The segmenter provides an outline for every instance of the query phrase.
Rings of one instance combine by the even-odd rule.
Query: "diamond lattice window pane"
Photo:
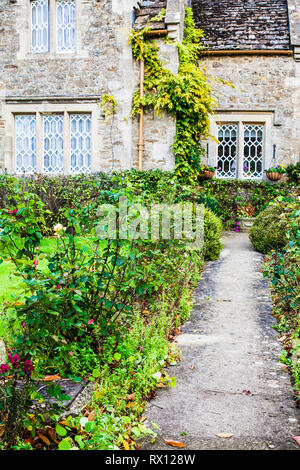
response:
[[[57,0],[57,48],[58,52],[71,52],[75,51],[75,19],[76,17],[75,13],[76,9],[75,5],[75,1],[69,0]]]
[[[32,48],[32,52],[37,53],[44,53],[49,51],[49,7],[48,0],[33,0],[31,3],[31,26]]]
[[[16,121],[16,174],[33,174],[36,170],[36,115],[17,115],[15,119]]]
[[[91,114],[73,114],[70,116],[71,132],[71,173],[84,173],[90,171],[91,163]]]
[[[47,173],[63,173],[63,162],[64,148],[63,144],[64,130],[64,115],[49,115],[47,116],[43,116],[43,139],[44,171]]]
[[[218,148],[217,169],[217,176],[223,178],[236,178],[237,170],[237,144],[238,126],[234,124],[226,124],[218,126],[218,136],[219,144]]]
[[[244,125],[244,148],[243,171],[243,178],[252,178],[254,179],[261,178],[263,174],[263,149],[264,129],[264,125]]]

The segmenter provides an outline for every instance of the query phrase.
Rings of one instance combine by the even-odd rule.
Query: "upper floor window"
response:
[[[31,51],[34,53],[45,53],[50,52],[51,47],[56,49],[57,53],[64,53],[75,52],[76,48],[76,9],[75,0],[31,0]]]
[[[32,52],[39,53],[44,53],[49,51],[49,4],[48,0],[33,0],[31,3],[31,32],[32,48]]]
[[[57,15],[56,13],[57,37],[57,52],[71,52],[75,51],[75,1],[71,0],[60,0],[62,1],[56,0],[56,7]]]

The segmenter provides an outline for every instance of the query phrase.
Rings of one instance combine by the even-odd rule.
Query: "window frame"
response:
[[[213,116],[211,117],[210,126],[210,135],[214,136],[216,140],[208,142],[208,163],[216,168],[218,157],[218,124],[235,124],[238,126],[237,135],[237,169],[236,178],[232,178],[217,176],[220,179],[232,180],[237,179],[242,180],[261,181],[267,179],[264,170],[270,167],[273,153],[271,129],[274,118],[274,112],[237,112],[231,111],[229,112],[218,112]],[[244,142],[244,125],[254,124],[263,125],[264,127],[263,152],[262,173],[262,177],[251,178],[243,175]]]
[[[16,174],[16,115],[24,114],[25,115],[36,115],[36,173],[47,174],[57,174],[74,175],[75,173],[71,171],[71,141],[70,116],[73,114],[91,114],[91,158],[90,173],[94,173],[100,170],[97,161],[96,156],[99,152],[99,150],[96,136],[98,135],[98,122],[100,118],[100,109],[97,103],[80,103],[76,104],[72,103],[62,104],[57,103],[29,104],[25,104],[12,104],[6,105],[8,129],[11,136],[5,154],[5,166],[11,174]],[[49,114],[64,114],[64,150],[63,173],[48,173],[44,172],[43,131],[43,116]]]
[[[58,30],[57,15],[58,11],[57,8],[57,4],[63,1],[68,1],[68,0],[55,0],[51,3],[54,3],[54,10],[55,8],[54,18],[55,28],[54,26],[55,44],[55,52],[60,55],[63,54],[72,54],[76,53],[77,41],[77,15],[76,0],[70,0],[69,1],[73,1],[75,5],[75,46],[73,50],[64,50],[60,51],[59,49],[58,42]]]
[[[35,0],[30,0],[30,50],[32,54],[37,55],[44,54],[48,54],[50,51],[51,44],[50,43],[51,31],[51,27],[50,8],[50,0],[46,0],[48,4],[48,35],[47,42],[48,50],[39,52],[40,51],[33,51],[33,42],[32,38],[33,32],[32,27],[33,29],[32,18],[32,5]]]

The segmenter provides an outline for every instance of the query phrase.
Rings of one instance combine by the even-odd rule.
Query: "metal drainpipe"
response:
[[[138,153],[138,170],[142,170],[143,168],[144,143],[144,110],[142,106],[139,118],[139,132]],[[141,58],[140,63],[140,97],[144,99],[144,81],[145,67],[144,60],[145,59]]]

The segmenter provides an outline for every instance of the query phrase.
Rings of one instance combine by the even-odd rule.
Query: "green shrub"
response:
[[[289,179],[289,181],[295,184],[299,185],[300,181],[300,162],[298,162],[294,165],[292,164],[286,167],[286,173]]]
[[[293,377],[294,386],[297,397],[300,401],[300,293],[299,283],[300,275],[300,217],[299,204],[294,202],[290,207],[293,211],[287,218],[288,225],[287,236],[288,242],[280,252],[276,251],[266,258],[264,275],[270,282],[273,296],[274,314],[278,320],[278,324],[276,328],[282,336],[285,335],[284,349],[281,354],[280,361],[284,363],[288,368]]]
[[[285,202],[277,202],[273,205],[270,205],[258,215],[250,232],[250,239],[255,249],[265,255],[273,250],[278,250],[284,247],[287,243],[287,232],[289,224],[286,217],[289,213],[289,204]]]
[[[217,200],[219,211],[219,215],[222,220],[225,230],[234,226],[237,219],[238,206],[246,206],[250,204],[255,208],[255,216],[259,214],[265,204],[281,196],[283,197],[288,196],[293,188],[293,186],[284,182],[275,185],[268,182],[247,181],[235,180],[226,180],[213,178],[215,179],[203,182],[197,192],[206,197],[209,196]]]
[[[221,252],[222,248],[221,240],[220,240],[222,228],[222,223],[220,219],[209,209],[205,209],[204,218],[204,259],[208,261],[216,260],[219,256]]]

